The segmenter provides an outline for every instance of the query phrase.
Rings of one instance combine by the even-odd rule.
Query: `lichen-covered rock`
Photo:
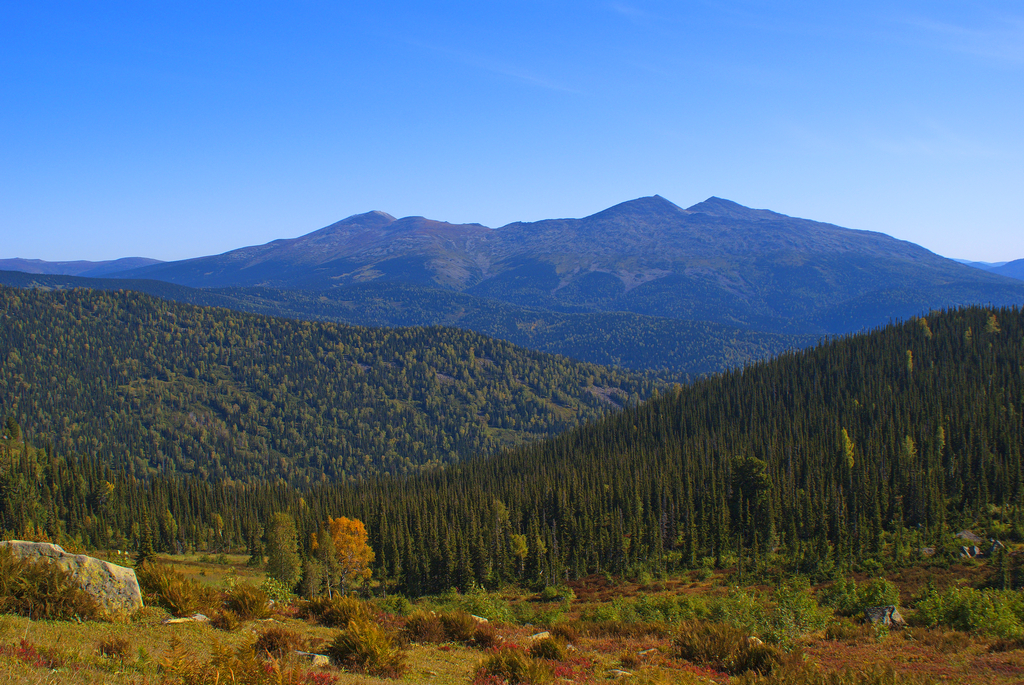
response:
[[[865,617],[873,624],[881,624],[887,627],[894,628],[902,628],[907,624],[895,606],[884,606],[870,607],[865,610]]]
[[[134,570],[85,555],[76,555],[65,552],[60,546],[54,544],[13,540],[0,542],[0,546],[8,547],[12,553],[20,557],[44,559],[61,566],[73,576],[85,592],[94,597],[108,618],[116,620],[125,619],[143,606],[142,595]]]

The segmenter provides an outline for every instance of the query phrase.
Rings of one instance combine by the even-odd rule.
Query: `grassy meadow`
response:
[[[527,590],[451,592],[412,601],[400,596],[344,597],[306,601],[286,595],[240,555],[160,556],[138,572],[148,604],[127,623],[93,620],[34,620],[15,614],[0,615],[0,683],[307,683],[316,685],[383,682],[496,684],[501,683],[741,683],[747,685],[828,685],[904,683],[1017,683],[1024,679],[1024,603],[1018,591],[996,590],[1005,561],[969,560],[953,564],[925,561],[885,574],[862,574],[821,584],[766,578],[739,586],[735,568],[702,568],[677,577],[626,580],[600,575],[535,592]],[[878,627],[862,621],[864,605],[896,603],[910,625],[901,629]],[[334,663],[324,666],[297,652],[329,654]],[[210,621],[172,621],[202,612]]]

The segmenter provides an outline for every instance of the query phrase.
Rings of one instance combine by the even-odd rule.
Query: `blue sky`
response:
[[[318,2],[158,3],[2,3],[0,9],[0,258],[107,259],[133,255],[175,260],[303,234],[352,214],[372,210],[497,226],[513,221],[585,216],[627,199],[657,193],[684,207],[716,194],[746,205],[897,236],[947,256],[993,261],[1024,258],[1024,13],[1020,2],[557,2],[492,0],[487,2],[322,3]]]

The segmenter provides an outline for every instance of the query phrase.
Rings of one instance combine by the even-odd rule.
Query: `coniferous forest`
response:
[[[909,559],[930,547],[941,557],[952,553],[953,533],[965,524],[1003,539],[1024,540],[1021,447],[1024,437],[1024,315],[1019,309],[973,308],[929,315],[660,392],[657,397],[549,439],[515,447],[499,455],[441,464],[437,468],[347,482],[213,481],[188,473],[140,470],[94,445],[52,441],[64,421],[56,407],[32,418],[28,440],[8,434],[3,443],[0,524],[9,537],[42,532],[54,539],[75,539],[89,548],[131,547],[150,534],[157,549],[262,549],[265,523],[278,511],[293,515],[305,542],[328,515],[364,520],[376,555],[374,576],[411,595],[509,582],[552,583],[597,572],[624,574],[730,563],[754,572],[768,560],[800,573],[823,576],[859,565]],[[223,370],[251,340],[231,326],[231,321],[308,330],[307,325],[217,312],[195,313],[211,320],[193,330],[207,334]],[[81,317],[88,301],[182,314],[180,309],[143,297],[66,293],[47,304]],[[7,370],[3,410],[27,424],[26,404],[12,404],[12,386],[28,395],[33,381],[24,376],[15,387]],[[167,346],[176,339],[176,324],[154,314],[136,321],[153,328]],[[121,365],[153,364],[154,350],[140,343],[138,360],[121,352]],[[173,383],[180,370],[165,366],[161,384]],[[17,296],[40,304],[48,295],[19,292]],[[285,365],[284,351],[265,361]]]
[[[298,321],[178,304],[134,292],[105,292],[82,289],[49,292],[0,288],[0,408],[34,435],[43,436],[62,454],[94,455],[144,478],[153,473],[186,473],[206,479],[281,480],[300,485],[384,473],[406,473],[553,434],[649,396],[657,384],[646,376],[533,352],[474,333],[439,327],[380,329]]]

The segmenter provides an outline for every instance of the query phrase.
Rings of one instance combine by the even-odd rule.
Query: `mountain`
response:
[[[997,262],[993,263],[983,262],[976,262],[965,260],[955,260],[963,264],[1018,280],[1024,280],[1024,259],[1020,259],[1008,262]]]
[[[290,320],[179,304],[131,291],[0,289],[0,415],[13,416],[32,433],[41,434],[62,453],[102,454],[107,461],[143,477],[159,472],[193,474],[204,478],[284,481],[299,484],[385,473],[408,473],[552,435],[648,397],[662,384],[650,377],[547,355],[453,328],[376,329]]]
[[[253,287],[318,290],[399,283],[462,293],[528,308],[554,312],[621,312],[694,321],[708,321],[772,333],[838,334],[877,326],[897,317],[976,302],[999,304],[1024,303],[1024,284],[975,269],[934,254],[917,245],[874,232],[858,231],[747,207],[714,196],[685,210],[658,195],[625,202],[583,219],[555,219],[491,229],[477,224],[452,224],[415,217],[397,219],[380,211],[353,216],[304,236],[236,250],[221,255],[157,264],[119,273],[116,277],[153,279],[202,288]]]
[[[526,348],[598,364],[657,371],[667,378],[683,381],[772,357],[786,350],[815,344],[817,336],[764,333],[712,322],[688,321],[623,312],[569,313],[533,309],[447,290],[392,282],[341,287],[325,291],[291,290],[264,287],[197,289],[154,280],[106,279],[40,275],[0,271],[0,285],[47,290],[86,288],[102,290],[132,290],[191,305],[224,307],[239,311],[317,321],[330,321],[365,326],[452,326],[508,341]]]
[[[969,266],[987,271],[993,271],[997,268],[1005,265],[1008,262],[984,262],[961,259],[953,259],[957,262]]]
[[[0,259],[0,270],[7,271],[16,271],[37,274],[62,275],[89,277],[102,277],[107,275],[161,263],[160,260],[136,257],[96,262],[82,260],[76,261],[50,262],[34,259]]]
[[[1024,259],[1019,259],[1004,264],[993,269],[993,272],[1001,275],[1020,280],[1024,280]]]

